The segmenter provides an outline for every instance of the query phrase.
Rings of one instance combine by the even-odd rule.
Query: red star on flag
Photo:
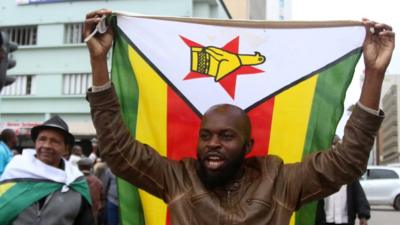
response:
[[[246,75],[260,73],[264,71],[257,68],[253,66],[246,65],[242,65],[235,70],[231,72],[218,81],[217,81],[234,100],[235,96],[235,92],[236,86],[237,76],[242,75]],[[239,44],[239,36],[238,36],[223,46],[222,49],[233,54],[238,54]],[[185,76],[184,80],[203,78],[211,78],[212,76],[193,71],[191,71]],[[198,47],[202,48],[204,46],[181,36],[181,39],[185,42],[188,47]]]

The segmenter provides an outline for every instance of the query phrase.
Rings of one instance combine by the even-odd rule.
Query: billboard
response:
[[[16,0],[17,5],[22,5],[33,4],[50,3],[62,2],[66,2],[81,1],[79,0]]]

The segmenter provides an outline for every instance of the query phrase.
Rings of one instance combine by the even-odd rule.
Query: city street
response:
[[[373,206],[371,209],[371,218],[368,222],[369,225],[399,225],[400,217],[400,211],[395,211],[393,208],[384,206]],[[359,224],[357,220],[356,224]]]

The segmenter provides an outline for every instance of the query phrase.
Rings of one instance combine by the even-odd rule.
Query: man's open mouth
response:
[[[224,163],[225,159],[223,157],[216,155],[209,155],[211,156],[207,156],[205,160],[205,166],[210,170],[218,170]]]

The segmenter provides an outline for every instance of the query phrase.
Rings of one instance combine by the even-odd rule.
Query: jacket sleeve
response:
[[[95,225],[95,221],[93,215],[91,206],[83,196],[81,199],[81,205],[79,213],[77,217],[74,222],[74,225]]]
[[[355,198],[356,210],[357,217],[360,219],[363,218],[368,219],[366,220],[370,219],[370,207],[369,202],[368,202],[364,191],[358,180],[357,180],[352,184],[354,192],[353,194]]]
[[[342,185],[350,183],[361,176],[366,169],[369,154],[374,142],[374,139],[384,116],[377,116],[367,112],[356,105],[345,127],[343,140],[325,151],[319,151],[308,156],[300,163],[289,164],[284,166],[282,176],[276,187],[283,189],[278,198],[282,202],[291,210],[295,210],[305,203],[325,197],[339,190]]]
[[[167,159],[156,152],[153,148],[134,139],[127,127],[124,123],[121,115],[120,106],[117,96],[113,87],[106,90],[98,92],[88,92],[87,97],[90,103],[92,119],[96,130],[99,143],[99,147],[101,158],[105,160],[107,164],[115,175],[124,179],[137,187],[142,189],[157,197],[165,199],[166,192],[166,187],[173,182],[174,175],[167,176],[166,174],[172,174],[179,163]]]

